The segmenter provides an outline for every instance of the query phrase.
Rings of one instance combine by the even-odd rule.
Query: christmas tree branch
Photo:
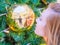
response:
[[[8,29],[10,28],[7,28],[7,29],[0,31],[0,34],[2,32],[9,33]]]
[[[5,14],[0,14],[0,17],[6,15],[8,13],[3,13]]]

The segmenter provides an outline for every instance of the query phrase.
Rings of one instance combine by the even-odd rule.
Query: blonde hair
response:
[[[53,14],[49,13],[51,14],[47,17],[47,30],[45,31],[46,33],[47,39],[48,37],[47,44],[48,45],[60,45],[60,4],[58,3],[53,3],[49,4],[49,5],[47,9],[49,8],[53,10],[54,13]]]

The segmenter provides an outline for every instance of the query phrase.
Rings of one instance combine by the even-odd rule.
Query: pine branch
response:
[[[9,33],[8,29],[10,28],[7,28],[7,29],[0,31],[0,34],[2,32]]]
[[[0,17],[6,15],[8,13],[3,13],[5,14],[0,14]]]

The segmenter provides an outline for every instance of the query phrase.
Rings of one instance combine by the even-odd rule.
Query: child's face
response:
[[[47,40],[46,32],[47,30],[47,24],[46,26],[47,22],[46,24],[47,20],[46,22],[47,18],[48,15],[46,14],[45,16],[45,12],[43,13],[42,14],[38,19],[37,17],[36,21],[37,25],[36,23],[35,34],[36,34],[43,37],[45,40],[46,42]]]
[[[36,21],[37,25],[36,23],[35,34],[36,34],[40,36],[44,37],[45,41],[47,41],[47,36],[46,31],[48,34],[47,29],[48,31],[47,24],[47,17],[50,17],[48,16],[54,13],[51,9],[47,8],[41,15],[40,17],[36,19]]]
[[[47,28],[46,26],[47,22],[46,24],[47,21],[47,17],[50,17],[48,16],[54,13],[50,8],[47,8],[41,15],[40,17],[36,19],[36,21],[37,25],[36,23],[35,33],[40,36],[47,36],[45,34],[47,33],[45,33]]]
[[[35,33],[40,36],[44,36],[45,35],[44,31],[46,27],[46,17],[42,15],[42,16],[36,19],[36,21],[37,25],[36,23]]]
[[[42,15],[42,16],[36,19],[36,21],[37,25],[36,23],[35,34],[36,34],[43,37],[45,40],[46,42],[47,40],[47,38],[45,32],[47,28],[46,25],[46,18],[47,20],[46,15]]]

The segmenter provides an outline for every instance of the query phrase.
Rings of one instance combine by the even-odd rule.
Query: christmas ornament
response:
[[[7,23],[11,29],[11,30],[15,31],[19,31],[20,29],[20,31],[29,30],[32,26],[34,23],[35,19],[35,15],[33,11],[28,5],[24,4],[25,5],[15,5],[8,8],[7,21]]]

